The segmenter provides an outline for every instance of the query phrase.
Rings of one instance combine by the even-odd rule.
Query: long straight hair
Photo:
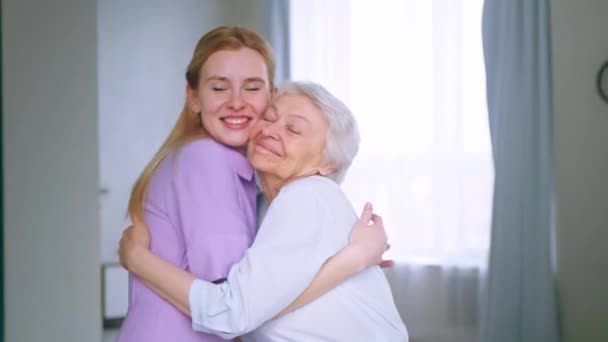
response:
[[[275,62],[272,51],[269,45],[260,35],[253,31],[242,27],[234,26],[221,26],[205,34],[198,42],[196,46],[186,72],[186,82],[194,90],[198,89],[200,77],[200,72],[204,64],[213,53],[224,50],[238,50],[242,48],[249,48],[259,53],[264,59],[267,68],[270,90],[274,88],[273,82],[275,71]],[[133,187],[128,207],[128,214],[134,222],[143,222],[143,205],[146,198],[150,180],[161,162],[173,151],[178,150],[189,142],[198,138],[209,137],[208,132],[200,123],[196,113],[191,110],[186,99],[182,110],[172,130],[158,151],[137,179]]]

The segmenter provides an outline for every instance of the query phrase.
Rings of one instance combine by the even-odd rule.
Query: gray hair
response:
[[[357,122],[349,108],[341,101],[319,84],[311,82],[297,81],[286,81],[279,87],[277,97],[284,95],[301,95],[307,98],[321,111],[328,123],[328,130],[326,138],[325,157],[327,161],[337,168],[327,177],[339,184],[343,181],[347,171],[351,164],[359,149],[360,137]]]

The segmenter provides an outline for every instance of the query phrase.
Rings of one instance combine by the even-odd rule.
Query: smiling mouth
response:
[[[282,157],[282,155],[277,151],[273,148],[262,142],[256,142],[255,145],[256,148],[260,150],[261,150],[262,153],[269,153],[279,157]]]
[[[241,129],[247,127],[248,125],[252,120],[252,118],[244,116],[237,116],[239,117],[232,116],[228,116],[230,117],[225,117],[220,119],[227,127],[235,129]]]
[[[224,118],[223,121],[229,124],[236,125],[240,125],[248,122],[251,119],[244,117],[240,118]]]

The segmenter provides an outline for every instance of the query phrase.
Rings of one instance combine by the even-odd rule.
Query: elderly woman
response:
[[[191,313],[194,329],[228,338],[242,335],[243,341],[407,341],[406,329],[395,307],[389,286],[380,268],[376,266],[363,270],[308,304],[291,312],[290,306],[311,282],[324,263],[347,244],[351,227],[358,218],[339,185],[358,150],[359,138],[355,119],[346,106],[320,86],[312,83],[292,82],[283,86],[275,99],[253,129],[248,148],[248,158],[258,172],[264,195],[270,204],[254,242],[239,262],[232,267],[225,282],[216,284],[197,279],[186,272],[156,258],[148,251],[145,230],[131,230],[123,238],[119,252],[122,264],[162,296],[184,312]]]

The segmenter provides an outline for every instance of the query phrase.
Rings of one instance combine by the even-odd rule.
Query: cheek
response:
[[[309,144],[302,144],[298,150],[299,157],[302,164],[312,165],[316,165],[320,164],[323,158],[324,153],[323,146],[321,145],[311,143]]]
[[[264,125],[262,121],[256,121],[251,128],[249,136],[250,140],[251,141],[260,135],[264,127]]]
[[[199,102],[201,105],[201,111],[204,113],[213,113],[217,112],[225,101],[223,99],[221,95],[204,93],[199,96]]]
[[[221,104],[217,103],[218,102],[204,101],[206,102],[202,103],[202,112],[205,113],[213,114],[219,111]]]
[[[268,105],[270,100],[270,96],[267,94],[260,94],[251,98],[249,102],[251,105],[256,115],[261,116],[261,115],[266,109]]]

